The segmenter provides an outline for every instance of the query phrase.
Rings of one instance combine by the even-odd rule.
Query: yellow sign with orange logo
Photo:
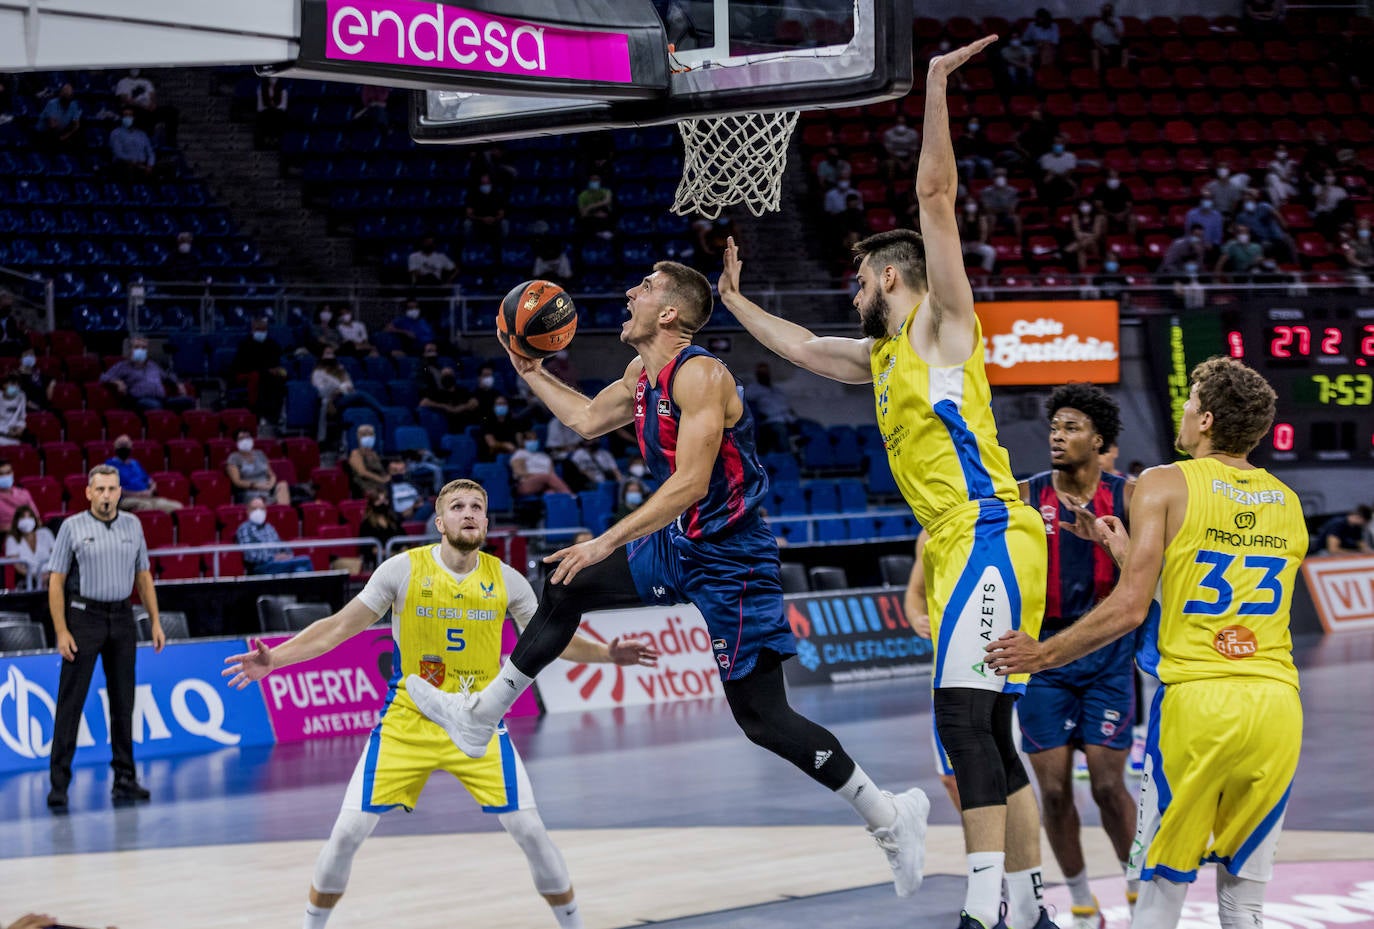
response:
[[[975,306],[983,331],[986,370],[990,384],[1010,386],[1031,385],[1059,385],[1073,380],[1101,384],[1116,383],[1120,380],[1119,306],[1116,301],[1078,301],[979,302]]]

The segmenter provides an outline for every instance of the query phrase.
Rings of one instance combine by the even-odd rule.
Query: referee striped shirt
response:
[[[64,520],[59,530],[49,559],[49,570],[67,575],[67,590],[71,590],[74,573],[77,581],[77,595],[85,599],[110,602],[130,599],[136,572],[149,570],[149,559],[142,525],[136,517],[126,512],[120,512],[112,522],[106,522],[96,518],[89,510]]]

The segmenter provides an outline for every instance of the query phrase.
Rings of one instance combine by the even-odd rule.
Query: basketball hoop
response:
[[[684,142],[684,169],[671,210],[680,215],[699,213],[714,220],[725,206],[742,202],[755,216],[780,209],[781,180],[786,166],[787,149],[799,115],[796,110],[767,113],[755,112],[740,115],[685,119],[677,123]]]

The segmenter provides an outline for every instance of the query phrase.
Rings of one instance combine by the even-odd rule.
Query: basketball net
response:
[[[795,110],[682,120],[677,124],[684,142],[684,169],[671,210],[680,215],[699,214],[714,220],[725,206],[742,203],[756,216],[779,209],[782,176],[785,170],[788,145],[799,115]]]

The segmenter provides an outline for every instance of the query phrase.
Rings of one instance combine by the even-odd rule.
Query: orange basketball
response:
[[[521,284],[512,289],[502,301],[497,319],[497,335],[501,344],[520,356],[531,359],[546,358],[566,348],[575,334],[577,322],[577,311],[572,299],[558,284],[543,280],[532,280]]]

